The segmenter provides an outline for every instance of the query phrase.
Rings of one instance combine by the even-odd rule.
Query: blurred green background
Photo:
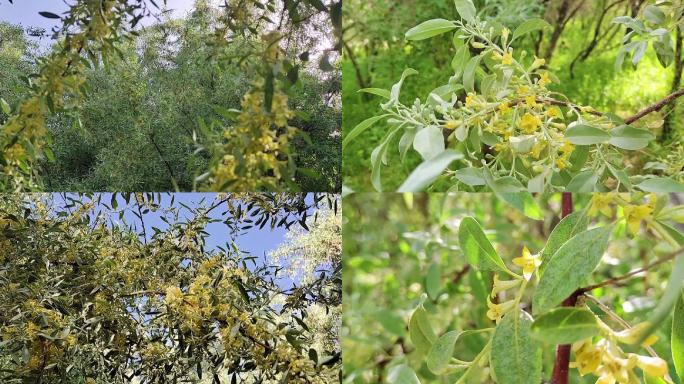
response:
[[[669,94],[673,86],[674,65],[662,68],[651,47],[636,69],[626,66],[619,73],[615,68],[615,60],[626,29],[610,22],[616,16],[638,14],[653,1],[635,0],[592,0],[474,0],[478,10],[486,19],[493,19],[513,29],[523,21],[535,17],[545,18],[554,27],[541,35],[536,34],[519,41],[517,47],[546,58],[550,69],[561,80],[548,88],[565,94],[576,103],[590,105],[596,109],[628,116]],[[403,34],[413,26],[432,18],[459,19],[451,0],[379,0],[373,1],[347,0],[344,7],[345,41],[343,67],[343,132],[347,133],[363,120],[379,113],[380,97],[357,93],[360,88],[371,87],[389,89],[399,78],[404,68],[410,67],[419,71],[419,75],[409,78],[402,88],[402,100],[425,99],[429,91],[446,82],[452,74],[449,65],[454,54],[450,33],[420,42],[406,42]],[[370,154],[387,130],[387,125],[378,123],[346,147],[343,154],[344,185],[356,191],[373,191],[370,181]],[[412,150],[403,165],[397,166],[400,162],[398,152],[389,150],[389,161],[394,165],[383,169],[384,190],[395,190],[421,160]],[[671,115],[672,137],[650,148],[653,153],[659,153],[662,146],[681,146],[682,111],[680,99],[676,112]],[[660,113],[643,122],[658,135],[663,121]],[[597,44],[591,44],[597,35]]]
[[[431,323],[438,335],[453,330],[465,330],[489,327],[494,325],[486,316],[486,296],[491,290],[491,274],[465,269],[464,257],[458,247],[457,227],[464,216],[474,216],[482,226],[506,264],[511,265],[512,258],[520,256],[524,244],[534,253],[540,251],[560,215],[560,195],[554,195],[539,201],[546,215],[543,221],[530,220],[489,194],[428,194],[362,193],[345,196],[343,211],[343,277],[344,281],[342,342],[344,353],[345,383],[385,383],[391,366],[406,363],[416,370],[422,383],[455,383],[454,377],[435,378],[426,368],[423,357],[417,356],[407,332],[408,321],[426,287],[428,274],[437,273],[439,283],[436,296],[425,303]],[[671,271],[670,265],[664,265],[629,281],[623,286],[596,290],[592,293],[632,325],[645,320],[660,298]],[[624,227],[619,225],[613,234],[608,251],[586,285],[624,274],[672,251],[670,246],[649,236],[631,237],[626,234]],[[671,319],[667,319],[657,332],[660,340],[653,346],[659,355],[668,361],[671,374],[677,383],[669,347]],[[460,359],[471,360],[487,341],[478,335],[459,340],[455,354]],[[553,365],[555,345],[544,345],[544,379],[549,379]],[[571,369],[571,384],[594,384],[597,378],[591,375],[580,378],[576,369]],[[591,196],[575,197],[575,211],[585,208]],[[473,379],[473,383],[492,383],[484,376]],[[605,316],[600,317],[614,329],[621,329]],[[531,287],[523,300],[526,304],[530,302]],[[607,218],[603,217],[593,224],[607,223]],[[591,306],[597,315],[602,312]]]

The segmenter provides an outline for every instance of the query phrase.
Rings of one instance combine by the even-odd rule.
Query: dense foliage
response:
[[[21,100],[4,93],[3,136],[3,184],[5,189],[72,190],[156,190],[304,190],[339,191],[341,169],[339,145],[340,106],[340,74],[330,62],[335,60],[335,38],[330,34],[336,24],[338,4],[317,2],[236,2],[220,8],[207,1],[197,1],[188,17],[172,20],[142,0],[134,2],[106,2],[112,8],[104,11],[77,2],[62,16],[43,11],[45,17],[61,18],[64,25],[55,35],[60,40],[49,53],[38,58],[37,65],[27,65],[8,74],[2,85],[8,87],[21,83]],[[31,60],[24,36],[14,33],[2,37],[15,56],[15,66]],[[138,22],[158,18],[152,25],[139,29]],[[44,81],[32,74],[39,70]],[[26,106],[32,100],[33,110]]]
[[[681,178],[681,140],[676,97],[651,105],[671,92],[681,96],[681,48],[682,2],[614,1],[567,1],[511,2],[469,1],[436,2],[436,6],[423,8],[411,2],[390,3],[373,11],[358,11],[354,6],[347,9],[345,44],[344,81],[345,127],[344,157],[346,185],[355,190],[382,189],[495,190],[497,186],[487,182],[487,169],[495,179],[511,176],[515,181],[505,180],[501,183],[530,191],[562,190],[579,191],[630,189],[644,180],[634,175]],[[378,95],[382,101],[380,109],[372,106]],[[653,46],[654,55],[645,55],[648,46]],[[641,26],[637,34],[629,23]],[[403,16],[385,17],[391,11]],[[627,61],[639,65],[629,70]],[[430,20],[416,26],[415,20]],[[650,113],[634,114],[642,108]],[[381,25],[387,32],[376,33]]]
[[[422,194],[353,194],[346,197],[343,213],[344,283],[343,340],[345,379],[349,383],[620,383],[681,383],[684,376],[684,359],[681,306],[684,302],[684,258],[681,254],[684,237],[676,227],[682,223],[681,196],[631,194],[557,195],[541,199],[541,220],[532,220],[489,194]],[[559,372],[563,365],[571,370],[569,379]]]
[[[138,194],[105,196],[53,195],[4,195],[0,200],[0,309],[0,378],[3,383],[159,383],[192,382],[206,383],[257,382],[330,383],[338,381],[340,355],[337,333],[341,294],[339,264],[317,265],[317,280],[303,280],[238,248],[236,241],[249,230],[299,226],[317,228],[316,215],[319,209],[335,210],[336,196],[276,195],[208,195],[200,202],[182,204],[172,196]]]

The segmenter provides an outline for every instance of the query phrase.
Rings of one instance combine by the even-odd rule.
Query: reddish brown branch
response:
[[[571,345],[557,345],[556,358],[552,375],[551,384],[568,384],[569,368],[571,349]],[[573,203],[572,194],[567,192],[562,193],[561,212],[563,218],[569,215],[573,212]],[[563,301],[562,306],[570,307],[575,306],[578,298],[583,292],[576,291]]]
[[[624,120],[626,124],[630,124],[638,120],[651,113],[658,111],[677,98],[684,95],[684,88],[683,88],[669,95],[663,99],[649,106],[630,117]]]

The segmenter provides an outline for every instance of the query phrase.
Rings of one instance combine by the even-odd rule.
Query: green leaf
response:
[[[650,22],[654,24],[661,24],[665,20],[666,16],[664,12],[658,7],[654,5],[648,5],[644,10],[644,17]]]
[[[471,58],[469,48],[467,45],[461,45],[457,50],[451,62],[451,66],[454,71],[454,79],[456,82],[463,73],[465,69],[466,65]]]
[[[596,185],[598,181],[598,175],[592,170],[588,170],[579,173],[569,182],[565,189],[568,192],[585,193],[594,192]]]
[[[647,321],[649,325],[640,335],[640,338],[636,344],[640,344],[653,332],[661,326],[663,321],[669,316],[673,308],[681,296],[681,291],[684,284],[684,256],[680,255],[674,262],[674,266],[664,293],[655,309],[651,311],[651,315]]]
[[[445,150],[445,146],[444,137],[442,131],[439,127],[431,125],[421,129],[416,134],[413,143],[414,148],[421,156],[426,161],[434,158]]]
[[[532,335],[537,339],[555,345],[570,344],[597,335],[600,329],[595,316],[591,311],[581,308],[563,307],[554,309],[542,315],[537,317],[532,325]]]
[[[459,228],[458,237],[461,250],[465,256],[469,264],[480,270],[487,270],[502,271],[510,274],[508,269],[486,236],[482,228],[474,218],[470,217],[466,217],[462,219]]]
[[[379,145],[371,152],[371,183],[378,192],[382,190],[381,172],[382,166],[386,161],[386,154],[389,144],[400,131],[402,127],[397,127],[387,133],[380,145]]]
[[[560,247],[571,238],[587,229],[589,222],[588,217],[582,212],[575,212],[565,217],[555,226],[550,235],[545,246],[540,255],[542,262],[540,269],[540,273],[543,273],[549,261]]]
[[[414,370],[408,366],[403,364],[392,367],[389,371],[386,383],[397,384],[421,384]]]
[[[434,300],[438,297],[440,290],[441,283],[440,281],[441,277],[441,273],[440,269],[439,264],[433,262],[428,269],[425,279],[425,290],[430,298]]]
[[[646,147],[650,141],[655,139],[655,136],[647,130],[639,129],[626,125],[621,125],[610,131],[611,137],[609,141],[610,144],[619,148],[630,150],[637,150]]]
[[[386,115],[376,116],[367,119],[360,123],[347,134],[343,140],[342,144],[343,150],[347,144],[357,137],[362,133],[369,128],[374,124],[380,120],[390,115],[384,114]]]
[[[532,338],[531,332],[532,318],[524,311],[517,309],[507,314],[496,328],[492,339],[491,360],[491,366],[494,372],[498,384],[541,383],[542,361],[542,350],[539,342]]]
[[[540,208],[530,192],[516,179],[508,176],[494,179],[489,168],[483,168],[483,175],[487,184],[495,195],[500,199],[522,212],[528,217],[537,220],[542,220],[544,216]]]
[[[671,349],[675,370],[680,378],[680,381],[684,381],[684,289],[682,289],[680,296],[674,311],[672,326]]]
[[[409,334],[411,341],[416,349],[417,352],[422,355],[428,353],[433,343],[436,341],[437,337],[428,319],[426,311],[421,303],[414,311],[409,321]]]
[[[11,108],[9,104],[2,98],[0,98],[0,107],[3,112],[7,115],[9,115],[11,112]]]
[[[388,104],[391,104],[397,102],[399,98],[402,85],[406,78],[413,75],[417,75],[419,72],[414,69],[410,68],[406,68],[403,72],[399,81],[392,86],[390,93],[390,99]]]
[[[457,11],[463,20],[465,20],[469,23],[476,23],[476,9],[472,1],[473,0],[455,0],[455,6]]]
[[[464,168],[458,169],[455,173],[455,177],[461,182],[470,186],[474,186],[485,185],[486,183],[482,173],[482,169],[468,167],[470,168]]]
[[[660,177],[655,177],[647,179],[636,185],[640,189],[647,192],[662,193],[684,193],[684,185],[674,180],[668,178]]]
[[[422,40],[452,31],[458,27],[451,21],[443,19],[433,19],[422,23],[412,28],[406,32],[405,37],[408,40],[415,41]]]
[[[364,88],[359,90],[356,92],[360,92],[372,94],[376,95],[389,99],[391,94],[389,90],[382,89],[378,88]]]
[[[445,372],[449,365],[451,359],[454,352],[455,344],[461,334],[459,331],[451,331],[441,336],[432,346],[427,356],[426,362],[429,369],[435,374],[439,375]]]
[[[518,26],[515,30],[512,35],[511,42],[515,40],[519,37],[532,32],[545,28],[550,27],[550,24],[544,20],[539,18],[534,18],[525,21]]]
[[[414,170],[398,189],[398,192],[419,192],[434,181],[452,162],[464,158],[463,154],[452,150],[446,150],[433,158],[422,163],[417,167]]]
[[[579,233],[563,244],[553,256],[547,261],[547,266],[540,280],[533,297],[533,307],[534,313],[543,313],[555,307],[559,304],[579,287],[593,271],[599,263],[608,245],[612,226],[607,226],[592,229]]]
[[[480,56],[475,56],[468,61],[464,69],[463,78],[463,83],[464,87],[467,92],[474,92],[475,77],[475,73],[480,61],[482,57]]]
[[[599,128],[583,124],[578,124],[571,127],[566,131],[565,136],[572,144],[579,145],[591,145],[603,143],[609,141],[611,137],[609,133]]]

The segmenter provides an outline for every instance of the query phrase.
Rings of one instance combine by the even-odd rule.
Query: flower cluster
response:
[[[594,193],[589,204],[588,211],[588,216],[598,216],[599,213],[607,217],[613,217],[613,205],[622,207],[623,218],[628,229],[632,235],[636,235],[641,227],[642,222],[651,223],[657,207],[658,199],[657,194],[651,194],[647,195],[645,204],[639,202],[644,199],[638,195],[611,193]]]
[[[294,112],[288,107],[288,98],[284,93],[276,91],[273,93],[272,104],[269,111],[265,105],[265,92],[260,90],[254,90],[244,96],[242,103],[242,110],[237,119],[235,125],[224,130],[223,135],[224,142],[219,153],[220,157],[213,168],[211,173],[209,189],[214,190],[252,191],[262,189],[274,189],[288,173],[288,146],[295,133],[295,128],[288,125],[288,120],[294,118]]]

